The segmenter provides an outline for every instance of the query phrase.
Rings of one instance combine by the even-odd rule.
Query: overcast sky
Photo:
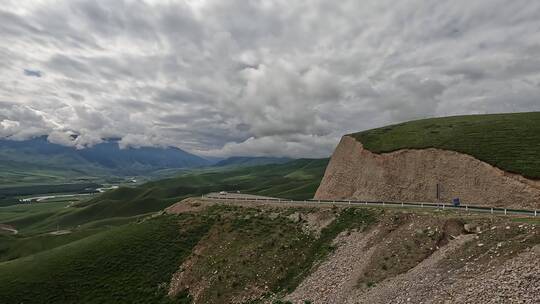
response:
[[[321,157],[329,155],[343,134],[417,118],[461,114],[529,111],[540,110],[540,0],[395,1],[375,0],[295,0],[263,1],[235,0],[137,1],[120,0],[88,1],[44,1],[2,0],[0,11],[0,138],[21,139],[47,134],[52,142],[82,147],[98,143],[103,138],[121,138],[122,146],[171,145],[206,156],[261,155],[304,157]],[[74,142],[72,134],[79,135]]]

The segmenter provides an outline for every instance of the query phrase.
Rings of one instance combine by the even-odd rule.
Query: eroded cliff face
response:
[[[344,136],[333,154],[320,185],[315,195],[315,199],[349,199],[399,201],[436,201],[437,183],[442,187],[441,198],[444,202],[449,202],[453,198],[459,197],[465,204],[504,207],[529,208],[540,208],[540,181],[530,180],[515,174],[508,173],[468,155],[440,149],[402,150],[389,153],[377,154],[364,149],[362,144],[352,137]]]

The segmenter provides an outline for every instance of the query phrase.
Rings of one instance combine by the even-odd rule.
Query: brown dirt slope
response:
[[[539,220],[531,218],[523,219],[511,217],[459,213],[439,210],[407,210],[403,209],[335,206],[320,206],[279,203],[241,202],[220,202],[207,199],[188,199],[168,209],[168,213],[194,213],[206,218],[212,226],[174,275],[168,287],[170,296],[189,293],[194,303],[299,303],[389,303],[537,303],[540,286],[539,255],[540,237]]]
[[[344,136],[333,154],[321,183],[315,195],[315,199],[348,199],[402,201],[436,201],[436,184],[442,186],[441,199],[448,203],[452,198],[459,197],[466,204],[475,205],[540,209],[540,181],[530,180],[518,175],[508,173],[468,155],[456,152],[436,149],[408,150],[401,150],[389,153],[377,154],[364,149],[362,144],[352,137]]]
[[[321,303],[343,303],[355,288],[357,279],[359,275],[365,267],[373,253],[375,248],[368,248],[368,242],[374,238],[378,231],[373,230],[366,233],[359,231],[355,231],[348,233],[342,233],[334,242],[337,247],[330,257],[319,265],[315,271],[301,283],[301,285],[292,293],[286,297],[286,300],[296,303],[303,303],[307,299],[316,299]]]
[[[395,213],[387,211],[378,224],[368,231],[340,235],[336,240],[336,250],[305,279],[296,290],[284,298],[295,304],[301,304],[308,299],[312,303],[367,303],[515,303],[539,303],[540,275],[538,259],[540,255],[540,232],[534,224],[519,224],[505,218],[488,218],[484,217],[459,219],[447,215]]]
[[[351,293],[347,303],[388,303],[391,298],[391,303],[538,303],[540,286],[539,257],[539,245],[540,237],[534,226],[521,225],[498,222],[485,226],[475,234],[462,235],[451,241],[429,257],[407,272],[387,279],[368,289],[359,289]]]

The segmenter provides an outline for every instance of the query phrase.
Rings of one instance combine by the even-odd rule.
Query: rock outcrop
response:
[[[440,189],[440,199],[447,203],[453,198],[460,198],[464,204],[487,206],[540,209],[540,181],[527,179],[519,175],[508,173],[468,155],[457,152],[437,149],[401,150],[380,154],[373,153],[363,147],[361,143],[351,136],[344,136],[333,154],[321,183],[315,195],[315,199],[348,199],[398,201],[418,201],[433,202],[437,201],[437,183]]]

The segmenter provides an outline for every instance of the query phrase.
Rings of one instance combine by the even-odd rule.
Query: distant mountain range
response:
[[[220,158],[203,158],[174,147],[163,148],[153,147],[129,148],[121,149],[118,144],[118,140],[113,139],[84,149],[78,149],[49,142],[45,136],[27,140],[17,141],[0,139],[0,188],[39,185],[56,185],[61,184],[114,182],[137,176],[137,180],[150,180],[160,176],[174,176],[183,170],[203,167],[226,168],[254,166],[272,164],[281,164],[293,160],[288,158],[268,157],[231,157],[226,159]]]
[[[137,174],[144,172],[166,168],[190,168],[211,165],[213,162],[174,147],[162,148],[151,147],[131,148],[121,149],[115,140],[108,141],[85,149],[77,149],[48,142],[45,136],[32,139],[22,141],[0,140],[0,165],[5,168],[11,164],[15,167],[35,167],[57,169],[66,169],[87,172],[106,172],[124,175]]]

